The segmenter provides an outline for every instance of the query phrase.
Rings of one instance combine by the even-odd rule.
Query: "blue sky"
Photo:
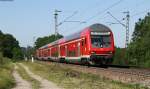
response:
[[[33,38],[36,37],[36,38],[45,36],[50,35],[54,33],[54,11],[55,9],[63,11],[61,13],[60,11],[58,18],[58,22],[62,21],[69,16],[70,16],[76,11],[77,13],[71,18],[67,20],[72,21],[85,21],[87,22],[82,24],[78,23],[70,23],[66,22],[59,26],[59,33],[65,35],[63,36],[69,35],[82,29],[92,24],[97,23],[101,23],[106,25],[111,28],[114,34],[115,41],[115,45],[120,47],[124,47],[125,45],[125,28],[119,24],[110,25],[108,22],[117,22],[111,16],[107,14],[108,11],[112,13],[114,16],[120,20],[126,16],[122,12],[126,11],[130,11],[131,18],[130,19],[130,37],[131,39],[131,35],[134,30],[134,26],[135,22],[137,22],[139,18],[143,18],[149,10],[150,13],[150,0],[15,0],[12,2],[8,2],[0,1],[0,29],[5,33],[9,33],[13,35],[19,41],[21,46],[33,45]],[[120,3],[106,10],[106,8],[111,7],[109,6],[119,1],[120,1]],[[91,19],[89,18],[94,17]],[[122,22],[125,23],[125,21]]]

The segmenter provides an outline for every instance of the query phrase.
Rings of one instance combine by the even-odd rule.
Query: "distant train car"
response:
[[[106,26],[101,24],[94,24],[84,29],[79,32],[73,34],[69,36],[63,38],[39,48],[36,53],[37,58],[41,60],[50,60],[54,61],[72,63],[85,64],[89,64],[93,65],[98,64],[111,64],[113,60],[113,56],[115,51],[114,44],[114,40],[112,31]]]

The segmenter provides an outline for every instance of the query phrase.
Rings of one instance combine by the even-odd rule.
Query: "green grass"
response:
[[[15,81],[12,75],[13,69],[13,64],[10,62],[7,63],[2,65],[0,65],[0,89],[10,89],[15,85]]]
[[[76,88],[81,89],[147,89],[149,88],[142,87],[138,85],[131,85],[125,84],[118,82],[114,81],[104,78],[101,77],[97,75],[85,73],[78,72],[70,69],[68,68],[63,68],[61,67],[57,64],[52,63],[50,64],[42,64],[38,62],[34,63],[26,62],[27,63],[23,63],[25,64],[36,74],[40,75],[40,76],[49,80],[57,84],[57,85],[66,89],[78,89]]]
[[[40,87],[40,82],[29,76],[24,68],[18,64],[16,65],[18,66],[17,70],[21,77],[27,81],[31,83],[33,89],[39,89]]]

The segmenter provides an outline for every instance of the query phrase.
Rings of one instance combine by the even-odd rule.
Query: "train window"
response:
[[[84,44],[86,44],[86,39],[84,39]]]
[[[91,35],[91,39],[92,47],[101,48],[107,47],[106,48],[110,47],[111,43],[111,40],[110,35]]]
[[[82,46],[84,46],[84,40],[82,40],[81,43]]]
[[[86,43],[86,39],[83,39],[81,43],[83,47]]]

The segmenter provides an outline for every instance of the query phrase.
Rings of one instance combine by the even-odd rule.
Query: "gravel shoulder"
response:
[[[59,86],[64,88],[65,89],[148,89],[148,88],[138,85],[135,84],[135,85],[123,83],[115,81],[112,80],[101,76],[99,74],[100,71],[95,70],[94,70],[90,68],[85,68],[79,67],[71,68],[75,66],[72,65],[68,66],[70,65],[63,64],[52,62],[43,62],[37,61],[33,63],[29,62],[23,62],[23,64],[29,67],[32,72],[42,77],[43,78],[48,80],[51,81]],[[107,75],[105,71],[101,71],[103,74]],[[88,71],[90,70],[91,72]],[[116,75],[117,77],[117,74]]]

